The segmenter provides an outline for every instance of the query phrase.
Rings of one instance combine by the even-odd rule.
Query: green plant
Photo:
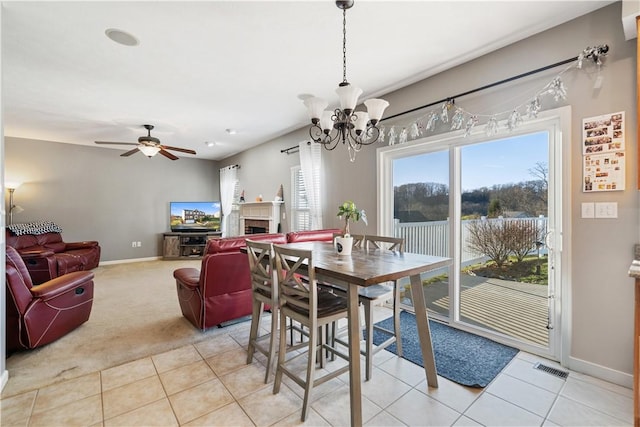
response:
[[[347,237],[350,235],[349,225],[350,221],[355,222],[362,220],[367,226],[368,224],[366,214],[364,210],[358,209],[353,201],[345,201],[343,204],[338,206],[338,211],[337,216],[340,218],[345,220],[344,232],[344,236]]]

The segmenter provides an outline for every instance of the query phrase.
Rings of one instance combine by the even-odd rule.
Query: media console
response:
[[[188,231],[190,232],[171,232],[163,234],[163,259],[198,259],[202,258],[208,240],[220,238],[221,232],[206,231],[200,232]]]

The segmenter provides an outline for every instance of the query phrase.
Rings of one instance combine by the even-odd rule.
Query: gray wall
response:
[[[98,240],[102,248],[101,261],[124,260],[162,256],[161,235],[169,230],[169,202],[219,200],[219,170],[217,161],[183,158],[173,161],[158,155],[150,159],[138,153],[130,157],[120,157],[122,150],[5,137],[5,175],[7,180],[24,182],[14,193],[14,203],[24,208],[24,212],[13,215],[14,223],[38,220],[51,220],[62,228],[64,241]],[[131,241],[142,241],[142,247],[131,248]]]
[[[635,100],[636,74],[635,40],[625,41],[621,21],[621,3],[615,3],[600,10],[385,96],[391,105],[386,112],[388,116],[518,74],[576,56],[586,47],[607,43],[611,48],[601,73],[604,78],[601,90],[593,90],[596,75],[578,71],[568,72],[563,79],[568,89],[567,101],[543,105],[544,110],[564,105],[572,106],[572,138],[565,143],[571,144],[571,193],[564,196],[571,198],[571,228],[564,231],[564,239],[569,239],[572,249],[570,271],[569,295],[570,313],[564,313],[570,320],[571,347],[569,351],[571,368],[630,385],[633,349],[633,281],[626,274],[632,258],[633,246],[639,239],[639,206],[636,186],[637,168],[637,109]],[[619,111],[626,111],[626,191],[582,194],[581,122],[584,118]],[[335,216],[338,204],[347,199],[354,199],[358,205],[366,209],[370,220],[367,228],[359,222],[353,232],[375,232],[377,228],[376,207],[376,153],[374,148],[362,150],[354,164],[349,163],[346,150],[339,148],[332,152],[323,152],[325,172],[324,226],[342,226]],[[306,129],[302,129],[225,160],[222,165],[238,163],[242,166],[238,175],[250,201],[258,192],[267,198],[283,182],[285,190],[285,210],[289,219],[287,201],[290,196],[289,170],[292,165],[299,164],[298,156],[281,154],[281,150],[308,138]],[[467,109],[487,114],[503,111],[527,100],[563,68],[557,69],[456,101]],[[618,203],[618,219],[580,219],[581,202],[609,201]]]

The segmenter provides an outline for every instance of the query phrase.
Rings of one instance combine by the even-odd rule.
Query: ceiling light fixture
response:
[[[143,153],[143,154],[150,158],[154,156],[160,152],[161,151],[160,147],[147,145],[142,145],[137,148]]]
[[[304,100],[312,123],[308,133],[314,142],[323,144],[324,148],[330,151],[336,148],[339,142],[347,145],[350,161],[354,162],[357,154],[363,146],[375,143],[378,139],[381,132],[377,125],[389,103],[382,99],[368,99],[364,103],[368,111],[354,111],[358,101],[358,97],[363,93],[362,89],[350,85],[346,76],[346,10],[353,6],[355,0],[336,0],[336,6],[343,11],[343,79],[336,91],[340,100],[340,107],[333,111],[325,110],[329,102],[317,97],[309,97]]]
[[[229,135],[233,135],[237,134],[237,131],[235,129],[228,128],[225,130]]]

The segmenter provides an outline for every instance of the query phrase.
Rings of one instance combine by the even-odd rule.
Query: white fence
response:
[[[424,222],[401,223],[396,219],[394,225],[394,233],[395,237],[402,237],[405,241],[405,251],[430,255],[447,257],[451,257],[450,251],[449,230],[450,225],[448,220]],[[470,250],[468,246],[469,230],[469,224],[476,221],[499,221],[520,222],[529,223],[537,228],[538,234],[541,238],[546,235],[548,218],[541,216],[540,217],[524,218],[500,218],[472,220],[463,220],[461,230],[462,255],[461,259],[462,265],[467,265],[475,261],[479,261],[484,257]],[[532,252],[536,247],[535,242],[532,242]],[[540,253],[546,253],[546,248],[541,248]]]

